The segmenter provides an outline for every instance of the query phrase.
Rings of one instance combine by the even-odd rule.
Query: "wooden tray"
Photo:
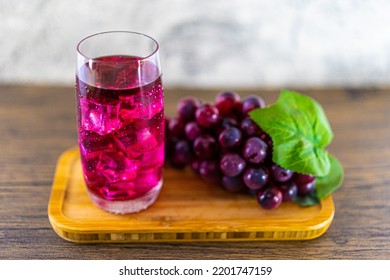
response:
[[[305,240],[317,238],[326,232],[333,219],[334,213],[334,204],[331,196],[321,201],[320,205],[303,208],[291,203],[284,203],[276,210],[262,210],[253,197],[242,194],[231,194],[216,186],[206,184],[189,170],[176,170],[169,168],[165,169],[163,188],[156,202],[148,209],[140,213],[123,215],[116,215],[105,212],[93,204],[90,200],[83,182],[79,152],[76,147],[62,153],[58,163],[48,208],[49,220],[55,232],[61,237],[67,240],[80,243],[136,242],[239,241],[276,240]]]

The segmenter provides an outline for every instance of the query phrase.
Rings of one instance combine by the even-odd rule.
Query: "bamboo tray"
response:
[[[231,194],[216,186],[206,184],[189,170],[177,170],[166,168],[164,176],[164,184],[161,192],[156,202],[148,209],[137,214],[116,215],[105,212],[93,204],[90,200],[83,182],[79,152],[76,147],[64,152],[58,160],[52,191],[48,207],[48,214],[50,222],[55,232],[61,237],[69,241],[80,243],[144,242],[173,242],[232,241],[287,240],[307,240],[317,238],[326,232],[332,222],[335,210],[332,197],[330,196],[321,201],[320,205],[302,208],[292,203],[283,203],[277,210],[265,210],[260,208],[254,198],[243,194]]]

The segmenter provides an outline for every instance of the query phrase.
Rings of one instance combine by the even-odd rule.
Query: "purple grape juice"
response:
[[[156,66],[137,57],[123,56],[110,56],[96,59],[89,65],[85,65],[78,72],[76,79],[76,90],[78,139],[84,178],[92,200],[97,204],[111,212],[117,213],[126,212],[137,212],[152,204],[157,197],[162,184],[162,176],[164,161],[164,98],[161,77]]]

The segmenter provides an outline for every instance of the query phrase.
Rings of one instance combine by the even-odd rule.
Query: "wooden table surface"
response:
[[[322,104],[331,123],[335,136],[329,150],[338,157],[343,164],[346,174],[343,186],[333,195],[336,209],[334,220],[328,231],[320,238],[309,241],[289,241],[209,243],[107,244],[80,245],[63,240],[53,231],[48,220],[47,209],[57,159],[64,150],[76,145],[76,137],[74,89],[43,86],[0,86],[0,259],[390,259],[390,89],[306,89],[301,92],[314,97]],[[195,95],[205,100],[212,100],[218,89],[165,89],[167,115],[174,114],[176,101],[182,96]],[[278,95],[276,91],[270,90],[237,90],[242,96],[256,92],[269,103],[275,101]]]

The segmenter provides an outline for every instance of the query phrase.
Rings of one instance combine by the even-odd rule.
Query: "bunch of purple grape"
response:
[[[204,103],[193,97],[182,98],[177,105],[177,116],[170,119],[166,118],[166,158],[170,165],[176,168],[184,168],[189,165],[194,172],[207,182],[219,184],[226,190],[233,193],[245,192],[255,196],[259,204],[266,209],[276,209],[282,202],[293,201],[299,196],[306,196],[315,190],[315,176],[308,174],[299,174],[280,167],[272,161],[272,140],[247,114],[252,110],[265,107],[265,102],[261,97],[254,95],[248,96],[242,100],[236,92],[221,92],[216,96],[215,104]]]

